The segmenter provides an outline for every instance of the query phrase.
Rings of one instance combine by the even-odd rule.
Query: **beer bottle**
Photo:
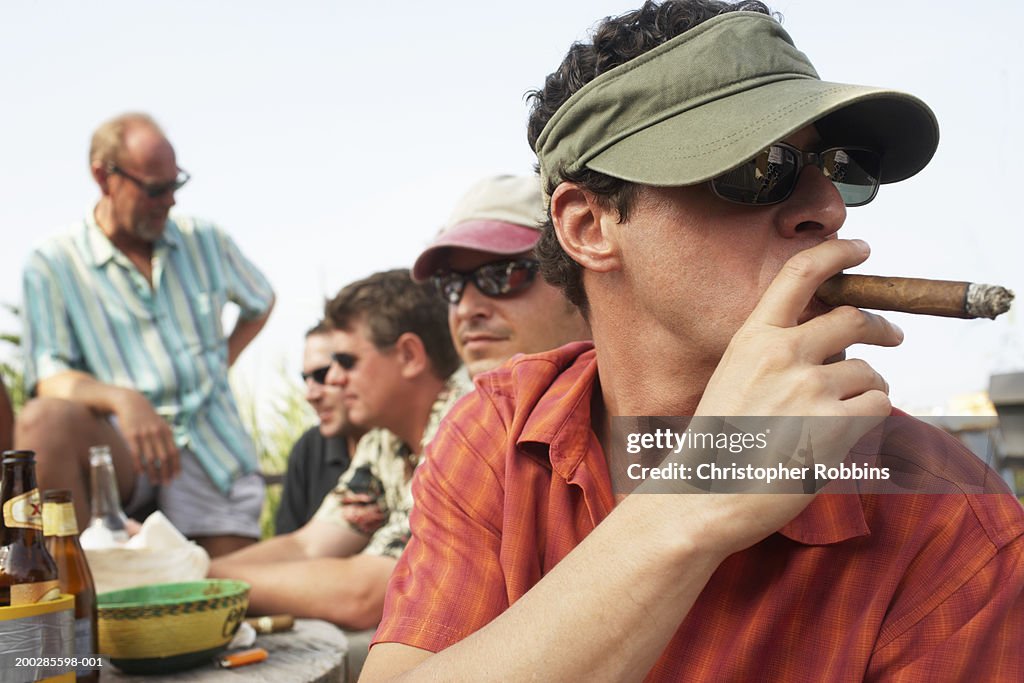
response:
[[[56,599],[60,594],[57,571],[54,560],[44,546],[40,497],[36,482],[34,451],[5,451],[2,456],[2,484],[0,488],[2,511],[0,518],[0,606],[21,605]]]
[[[90,448],[91,516],[89,523],[82,536],[82,540],[86,547],[90,549],[122,544],[127,541],[129,537],[126,527],[127,518],[121,506],[115,471],[109,446],[99,445]]]
[[[78,529],[70,490],[65,489],[47,490],[43,493],[43,522],[46,545],[56,564],[60,589],[62,593],[73,595],[75,600],[74,653],[78,659],[95,657],[97,652],[97,629],[96,594],[94,581],[78,537]],[[98,682],[98,671],[80,668],[76,672],[76,680],[92,683]]]

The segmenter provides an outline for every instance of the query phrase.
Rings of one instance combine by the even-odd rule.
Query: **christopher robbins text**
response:
[[[650,479],[688,481],[748,481],[768,484],[778,481],[802,481],[812,478],[817,481],[828,480],[887,480],[891,477],[888,468],[841,463],[831,466],[822,463],[816,464],[812,467],[788,467],[781,465],[758,467],[749,464],[743,465],[735,463],[720,465],[713,463],[704,463],[694,466],[675,463],[666,464],[656,467],[645,467],[637,462],[627,467],[627,476],[634,480],[645,480]]]

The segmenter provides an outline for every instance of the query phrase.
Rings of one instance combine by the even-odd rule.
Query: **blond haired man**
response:
[[[90,149],[90,172],[101,194],[95,206],[67,232],[46,240],[31,252],[23,272],[26,387],[35,398],[23,408],[14,436],[17,447],[37,450],[40,486],[72,489],[80,527],[88,521],[88,448],[98,443],[111,445],[121,496],[130,515],[156,504],[183,533],[217,555],[252,543],[259,535],[258,517],[264,496],[253,443],[244,427],[226,378],[229,368],[265,325],[275,300],[270,284],[224,231],[207,222],[171,213],[176,193],[190,178],[177,164],[174,149],[157,123],[147,114],[129,113],[111,119],[96,129]],[[233,331],[224,332],[220,316],[229,301],[241,310]]]

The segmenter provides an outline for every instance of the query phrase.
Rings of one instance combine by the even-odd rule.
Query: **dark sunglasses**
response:
[[[458,304],[463,295],[467,282],[472,281],[481,293],[489,297],[499,297],[514,294],[527,288],[534,280],[539,268],[539,262],[531,259],[516,259],[489,263],[481,266],[470,272],[446,271],[435,274],[431,279],[443,299],[448,303],[453,305]]]
[[[180,168],[176,177],[173,181],[166,183],[148,183],[133,175],[116,165],[112,165],[109,169],[109,173],[119,175],[133,183],[138,187],[150,198],[157,198],[169,192],[172,193],[182,188],[190,180],[190,174]]]
[[[778,203],[787,199],[793,192],[803,167],[808,164],[816,166],[837,188],[846,206],[859,206],[869,203],[875,196],[879,186],[881,156],[877,151],[858,147],[837,147],[818,152],[806,152],[782,142],[772,145],[750,160],[710,181],[713,192],[721,198],[736,203],[761,206]]]
[[[343,370],[352,370],[357,363],[358,357],[349,353],[341,352],[343,353],[336,353],[332,354],[333,362],[337,363]]]
[[[317,368],[309,372],[302,372],[301,375],[304,383],[311,379],[317,384],[323,385],[326,381],[326,377],[330,369],[330,365]]]

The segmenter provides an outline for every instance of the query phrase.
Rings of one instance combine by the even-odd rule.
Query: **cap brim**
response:
[[[448,249],[456,248],[467,249],[504,256],[518,254],[532,250],[540,238],[540,230],[502,221],[482,220],[462,222],[444,231],[435,240],[417,259],[412,270],[412,278],[417,281],[426,280],[442,266]]]
[[[892,183],[915,175],[929,162],[938,144],[938,124],[930,109],[921,100],[904,93],[871,87],[824,82],[806,77],[773,82],[697,106],[625,137],[584,163],[589,168],[623,180],[657,186],[681,186],[701,183],[736,167],[768,146],[815,122],[825,145],[870,146],[882,152],[881,182]]]

